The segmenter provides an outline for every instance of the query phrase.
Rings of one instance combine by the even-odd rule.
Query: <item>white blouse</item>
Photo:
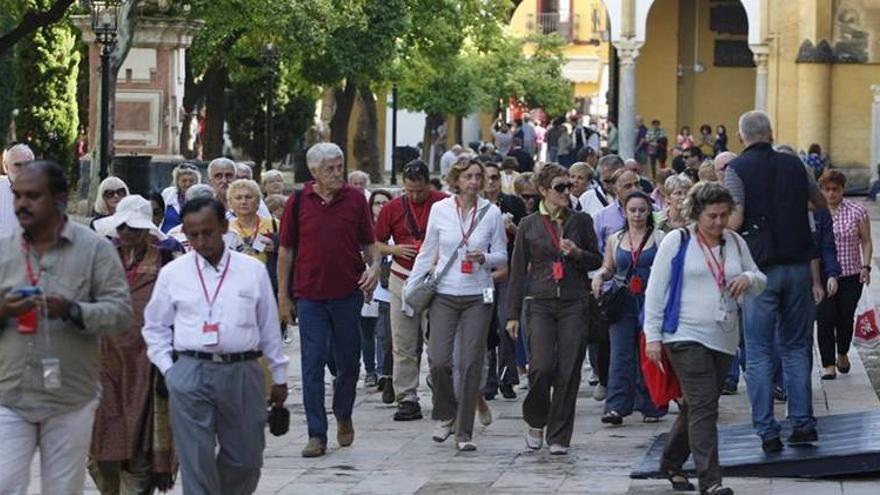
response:
[[[478,217],[481,210],[488,205],[489,209],[468,239],[467,245],[460,252],[453,265],[439,283],[437,292],[445,295],[460,296],[481,295],[483,290],[494,286],[491,276],[491,269],[503,266],[508,262],[507,241],[499,208],[483,198],[479,198],[476,207]],[[442,269],[462,240],[462,231],[467,232],[470,228],[473,217],[473,209],[459,215],[455,196],[433,203],[429,216],[426,235],[409,278],[410,283],[419,280],[430,271]],[[462,273],[461,263],[464,251],[482,251],[486,258],[484,264],[474,263],[472,273]]]

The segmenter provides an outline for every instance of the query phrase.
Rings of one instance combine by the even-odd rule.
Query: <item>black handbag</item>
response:
[[[624,311],[626,305],[629,289],[626,285],[618,286],[615,284],[611,289],[602,294],[598,301],[598,307],[608,322],[611,323],[618,321],[621,317]]]

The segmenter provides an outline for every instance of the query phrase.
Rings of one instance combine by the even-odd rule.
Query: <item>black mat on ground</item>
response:
[[[750,424],[719,427],[719,456],[725,477],[808,477],[812,478],[880,472],[880,410],[818,417],[819,442],[813,446],[792,447],[787,445],[781,453],[768,455],[762,451],[760,441]],[[631,477],[636,479],[659,478],[659,462],[667,437],[666,432],[656,439],[642,460],[634,466]],[[782,439],[786,439],[792,429],[786,420],[782,424],[783,430]],[[693,474],[694,466],[691,458],[684,466],[688,473]]]

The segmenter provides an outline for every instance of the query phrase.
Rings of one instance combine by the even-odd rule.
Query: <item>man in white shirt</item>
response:
[[[465,151],[461,145],[457,144],[453,146],[442,155],[440,159],[440,169],[441,177],[445,177],[451,167],[456,161],[459,156]]]
[[[4,151],[2,159],[3,169],[7,175],[0,177],[0,238],[12,235],[13,232],[19,225],[14,209],[14,200],[11,186],[19,172],[21,164],[34,160],[34,155],[31,149],[25,144],[17,144]]]
[[[597,167],[600,178],[600,184],[589,189],[580,196],[580,202],[582,206],[582,210],[593,217],[608,205],[614,201],[613,184],[612,176],[616,170],[623,168],[624,163],[618,155],[610,154],[602,157],[598,162]]]
[[[282,352],[278,313],[270,280],[264,265],[254,258],[225,249],[222,235],[228,228],[224,206],[215,199],[196,199],[185,204],[182,211],[183,228],[194,250],[168,264],[160,273],[151,299],[145,310],[143,335],[149,359],[164,375],[169,394],[172,429],[180,459],[183,489],[184,493],[252,493],[257,489],[265,444],[264,429],[267,421],[263,371],[256,359],[265,355],[273,380],[271,403],[276,407],[283,407],[287,394],[287,358]],[[215,443],[219,443],[219,452],[215,455]]]

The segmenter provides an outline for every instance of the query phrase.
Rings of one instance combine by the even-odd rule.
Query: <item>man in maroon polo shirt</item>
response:
[[[381,260],[375,240],[370,210],[363,193],[345,183],[343,174],[344,158],[342,150],[334,143],[319,143],[308,149],[306,162],[315,179],[289,198],[282,218],[278,267],[280,315],[287,322],[293,319],[293,298],[299,320],[304,405],[308,426],[309,442],[301,453],[305,458],[325,455],[328,429],[324,401],[324,370],[331,342],[337,370],[333,398],[333,412],[337,422],[337,441],[342,448],[351,445],[354,435],[352,413],[360,367],[360,312],[365,297],[370,298],[378,280]],[[365,270],[365,259],[370,268]]]
[[[389,285],[391,294],[390,311],[393,354],[393,371],[392,382],[398,403],[398,407],[393,420],[402,421],[422,419],[417,393],[423,332],[426,327],[423,314],[415,314],[411,309],[403,307],[401,293],[425,235],[430,209],[434,202],[444,199],[446,195],[440,192],[431,190],[429,186],[430,177],[427,165],[422,160],[414,160],[405,166],[403,172],[403,187],[405,194],[389,202],[380,212],[375,229],[382,255],[393,255]],[[393,239],[393,245],[387,243]]]

